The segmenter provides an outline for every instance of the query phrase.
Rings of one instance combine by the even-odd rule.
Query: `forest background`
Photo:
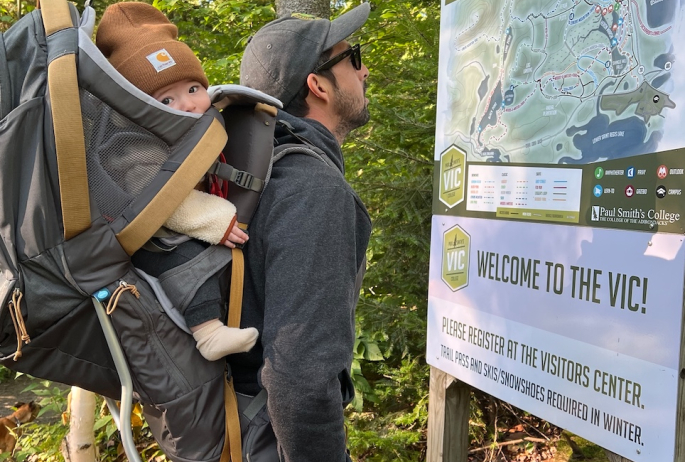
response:
[[[365,203],[373,220],[373,230],[367,256],[368,266],[356,318],[357,335],[353,373],[357,396],[347,411],[348,443],[354,459],[359,461],[422,460],[426,457],[429,373],[425,359],[427,298],[438,65],[440,2],[423,0],[385,0],[372,2],[372,12],[360,36],[351,38],[349,42],[362,44],[362,60],[370,70],[367,93],[372,122],[351,134],[344,146],[347,178]],[[148,0],[179,27],[180,38],[194,50],[202,62],[211,84],[239,83],[239,68],[242,52],[250,36],[285,9],[325,16],[337,16],[357,5],[360,1],[322,0],[250,0]],[[523,425],[539,427],[538,433],[553,443],[561,433],[545,422],[530,422],[531,417],[492,398],[473,392],[470,435],[472,447],[490,450],[493,460],[504,433],[513,428],[526,431]],[[35,8],[35,1],[0,0],[0,32],[8,29],[17,19]],[[64,429],[51,429],[44,441],[34,438],[31,444],[41,445],[45,455],[41,460],[59,460],[58,448],[46,449],[45,444],[57,446]],[[58,411],[64,392],[45,383],[33,385]],[[117,0],[94,0],[92,4],[99,19],[107,6]],[[104,440],[112,438],[113,426],[101,418],[95,426],[106,431]],[[523,453],[530,453],[530,438],[521,444]],[[510,411],[505,419],[497,420],[502,410]],[[83,10],[84,0],[77,0],[77,8]]]

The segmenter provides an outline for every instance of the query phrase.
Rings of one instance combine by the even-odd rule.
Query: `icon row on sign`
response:
[[[647,175],[647,169],[639,169],[633,166],[630,166],[624,169],[606,169],[603,167],[595,167],[594,176],[597,180],[604,178],[606,176],[624,176],[628,178],[633,178]],[[669,169],[663,165],[657,169],[657,175],[663,179],[669,173]]]
[[[656,197],[661,199],[669,195],[675,195],[679,196],[682,195],[682,189],[678,189],[672,188],[670,189],[663,185],[658,185],[655,190]],[[636,188],[632,185],[627,185],[624,190],[624,193],[626,197],[630,198],[636,195],[648,195],[648,188]],[[610,194],[614,192],[614,188],[605,188],[601,185],[595,185],[593,189],[593,195],[598,198],[606,193]]]

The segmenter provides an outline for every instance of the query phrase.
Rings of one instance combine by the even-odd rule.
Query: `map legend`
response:
[[[497,165],[480,165],[470,164],[468,174],[468,195],[466,207],[468,211],[487,212],[495,212],[498,217],[547,221],[576,223],[579,221],[582,178],[582,169],[536,167]]]

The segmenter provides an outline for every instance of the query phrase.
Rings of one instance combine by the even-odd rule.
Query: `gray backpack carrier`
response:
[[[266,177],[255,177],[246,171],[268,170],[270,154],[257,165],[216,165],[216,159],[228,140],[223,120],[240,112],[242,121],[252,118],[251,129],[243,127],[236,143],[253,129],[266,135],[251,134],[253,142],[239,149],[271,149],[275,111],[255,104],[256,100],[277,105],[269,97],[223,89],[215,94],[231,93],[224,101],[234,104],[220,113],[214,109],[203,115],[183,114],[166,108],[130,84],[117,73],[90,40],[96,15],[87,7],[82,18],[66,0],[42,0],[41,7],[20,20],[0,37],[0,363],[13,370],[90,390],[117,400],[126,388],[114,351],[120,351],[131,374],[134,398],[143,403],[146,420],[164,453],[173,461],[238,461],[242,459],[235,394],[224,361],[209,362],[202,358],[191,335],[182,329],[182,305],[210,274],[223,270],[233,260],[232,279],[239,273],[242,254],[214,245],[193,260],[194,264],[154,278],[134,269],[129,257],[147,242],[209,170],[236,183],[238,210],[254,210],[240,204],[256,202]],[[240,307],[242,284],[231,284],[231,303]],[[229,325],[239,326],[240,310],[231,310]],[[105,326],[112,327],[120,350],[113,347]],[[246,226],[250,217],[245,211],[237,217]],[[122,400],[122,421],[129,406]],[[108,304],[106,317],[102,305]]]

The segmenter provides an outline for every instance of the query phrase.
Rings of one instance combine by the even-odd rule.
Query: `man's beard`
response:
[[[365,125],[370,119],[370,114],[364,99],[362,99],[362,107],[359,109],[359,100],[339,90],[336,84],[334,91],[336,102],[335,111],[339,118],[339,123],[336,131],[338,135],[344,138],[353,130]],[[366,90],[366,84],[364,84],[364,94]]]

